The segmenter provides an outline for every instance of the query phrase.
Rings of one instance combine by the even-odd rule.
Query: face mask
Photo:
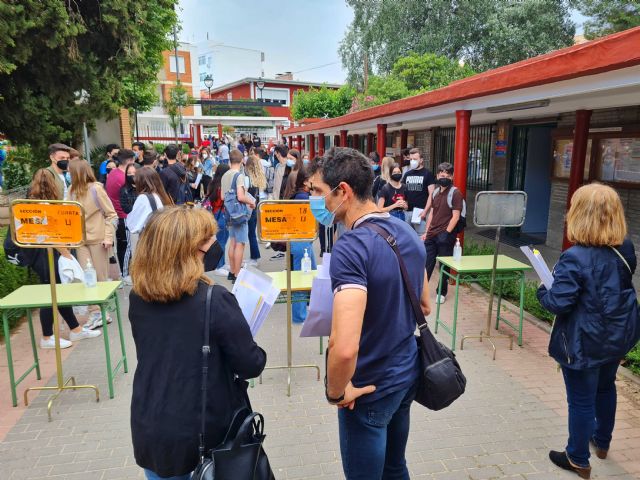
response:
[[[372,169],[374,172],[379,170],[379,165],[377,164],[372,164]]]
[[[286,161],[286,165],[289,167],[293,168],[295,164],[295,161],[291,159],[287,159]]]
[[[65,180],[68,185],[72,184],[71,183],[71,176],[69,172],[66,172],[65,175]]]
[[[223,251],[219,243],[216,240],[206,252],[202,250],[200,251],[204,253],[203,261],[204,265],[204,271],[207,272],[215,270],[223,254]]]
[[[198,161],[195,165],[196,168],[200,168],[201,167],[201,163],[199,162]]]
[[[139,156],[139,152],[138,151],[134,151],[134,156],[136,160],[137,160]]]
[[[303,159],[303,163],[304,165],[308,165],[309,163],[309,159]]]
[[[410,160],[410,168],[413,170],[418,168],[419,162],[418,160]]]
[[[65,171],[67,170],[69,162],[69,160],[60,160],[55,163],[60,170]]]
[[[314,216],[319,223],[328,227],[332,225],[335,217],[335,213],[340,207],[344,201],[339,204],[333,212],[330,212],[326,207],[325,199],[326,195],[324,196],[309,196],[310,205],[311,211]],[[328,193],[332,193],[332,192],[339,187],[336,187]]]
[[[452,185],[452,179],[448,178],[439,178],[438,177],[437,182],[441,187],[446,188]]]
[[[402,174],[400,173],[398,174],[393,174],[391,175],[391,179],[397,182],[402,180]]]
[[[204,158],[205,160],[209,158],[209,155],[208,154],[204,154],[203,156],[203,160]]]
[[[134,184],[134,180],[135,176],[133,175],[127,175],[126,177],[126,181],[128,185],[133,186]]]

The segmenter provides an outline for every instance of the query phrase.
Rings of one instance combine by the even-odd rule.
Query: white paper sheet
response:
[[[272,280],[268,275],[250,267],[241,269],[232,290],[254,337],[260,329],[279,295],[280,291],[272,285]]]
[[[530,262],[540,279],[547,289],[551,289],[553,282],[553,275],[539,251],[528,246],[522,246],[520,248]]]
[[[414,224],[419,224],[423,221],[420,217],[424,209],[419,208],[415,207],[412,212],[411,223]]]

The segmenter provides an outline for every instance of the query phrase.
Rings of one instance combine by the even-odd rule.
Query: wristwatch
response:
[[[329,397],[328,393],[325,389],[325,395],[327,400],[329,404],[334,404],[332,405],[338,404],[344,400],[344,393],[337,398],[333,398]]]

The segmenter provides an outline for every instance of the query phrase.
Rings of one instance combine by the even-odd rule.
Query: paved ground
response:
[[[562,380],[553,362],[546,355],[547,333],[528,323],[525,328],[525,345],[510,351],[505,341],[499,341],[497,361],[492,361],[488,345],[470,339],[458,356],[468,379],[467,393],[444,412],[431,412],[416,404],[412,409],[412,424],[407,456],[412,478],[439,480],[476,479],[573,479],[575,475],[559,471],[546,459],[549,448],[562,449],[566,440],[566,407]],[[66,392],[55,402],[53,423],[46,422],[46,395],[36,396],[29,407],[10,408],[6,372],[0,371],[2,386],[0,412],[0,440],[0,480],[53,479],[143,479],[132,455],[129,426],[129,407],[135,360],[135,352],[127,320],[126,325],[130,373],[116,377],[116,398],[108,400],[102,339],[83,341],[72,348],[64,362],[66,374],[75,376],[79,383],[97,383],[103,399],[97,404],[89,392]],[[278,479],[343,479],[340,463],[335,409],[325,403],[322,382],[317,381],[313,370],[303,369],[294,372],[291,398],[286,396],[286,372],[281,370],[266,371],[262,383],[249,390],[254,407],[265,415],[267,438],[265,446]],[[622,394],[619,400],[617,425],[609,461],[592,460],[594,478],[618,480],[640,478],[640,409]],[[257,339],[268,353],[268,365],[286,363],[285,306],[276,306]],[[476,334],[484,323],[488,299],[477,292],[465,289],[461,302],[460,334]],[[294,363],[316,363],[324,370],[317,339],[299,339],[294,325]],[[282,269],[282,263],[262,261],[263,270]],[[111,324],[112,351],[117,351],[115,326]],[[25,336],[26,330],[20,328],[14,336],[17,345]],[[443,313],[450,319],[452,304],[443,305]],[[7,364],[3,346],[0,350],[0,365]],[[123,314],[127,311],[127,294],[123,291]],[[48,379],[41,381],[29,380],[33,384],[46,384]],[[448,335],[440,333],[441,340],[449,341]]]

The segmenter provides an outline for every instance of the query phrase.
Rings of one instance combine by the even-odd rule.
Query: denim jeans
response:
[[[191,478],[191,474],[169,477],[161,477],[159,476],[154,472],[150,470],[146,469],[144,469],[145,476],[147,480],[190,480]]]
[[[614,361],[594,369],[575,370],[562,367],[567,392],[569,437],[566,451],[569,457],[574,464],[585,467],[589,465],[589,442],[592,437],[598,448],[609,449],[615,422],[617,395],[615,383],[616,374],[620,361]]]
[[[291,262],[293,271],[297,271],[301,270],[301,265],[305,248],[306,248],[311,259],[312,271],[317,268],[315,257],[311,242],[291,242]],[[295,303],[292,303],[292,323],[303,323],[307,315],[307,301],[300,301],[307,296],[303,293],[295,292],[292,295],[292,299]]]
[[[222,209],[214,214],[214,219],[215,218],[218,224],[218,231],[216,234],[216,239],[222,249],[223,254],[216,268],[220,268],[224,267],[225,261],[225,250],[229,235],[228,231],[226,227],[226,222],[223,210]]]
[[[248,222],[248,233],[250,252],[250,258],[253,260],[257,260],[261,258],[259,248],[257,237],[257,230],[256,232],[257,224],[257,209],[258,208],[254,209]]]
[[[359,403],[357,399],[353,411],[345,408],[338,410],[340,446],[344,474],[347,480],[406,480],[410,478],[406,465],[405,452],[410,426],[410,407],[415,397],[416,385],[387,395],[370,403]]]

